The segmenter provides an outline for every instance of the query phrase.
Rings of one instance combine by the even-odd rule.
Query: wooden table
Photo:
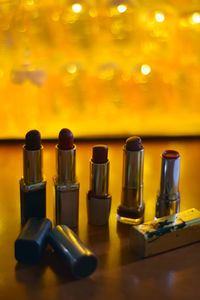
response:
[[[200,243],[195,244],[153,257],[145,259],[139,259],[131,251],[129,245],[129,226],[117,226],[116,217],[117,206],[120,202],[122,175],[122,148],[123,142],[108,142],[111,165],[110,184],[110,192],[113,198],[109,225],[104,227],[94,227],[87,225],[86,196],[89,184],[89,160],[91,156],[91,148],[94,142],[77,142],[77,175],[81,185],[80,194],[79,225],[78,234],[80,238],[98,256],[98,267],[95,273],[88,278],[81,280],[74,280],[62,264],[48,248],[44,257],[39,264],[34,266],[18,264],[14,257],[14,242],[20,232],[20,215],[19,180],[22,175],[22,153],[21,144],[11,143],[0,143],[0,193],[1,197],[0,206],[0,299],[97,299],[200,299]],[[181,174],[180,179],[181,211],[193,207],[200,209],[200,140],[161,140],[159,141],[145,141],[144,198],[146,207],[145,220],[150,220],[154,218],[156,196],[159,186],[161,161],[160,156],[163,150],[172,149],[179,151],[181,155]],[[53,220],[54,195],[52,177],[55,173],[55,148],[53,143],[44,143],[44,172],[48,180],[47,193],[47,217]]]

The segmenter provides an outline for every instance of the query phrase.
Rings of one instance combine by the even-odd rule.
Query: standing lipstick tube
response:
[[[71,228],[74,228],[78,226],[78,219],[79,197],[79,184],[76,178],[76,147],[74,144],[74,140],[72,132],[65,128],[60,131],[58,145],[56,146],[57,164],[57,175],[54,179],[55,189],[55,198],[56,205],[55,209],[56,225],[60,224],[65,225]]]
[[[162,153],[161,173],[160,188],[160,189],[159,193],[157,197],[156,208],[156,217],[159,218],[165,216],[174,214],[179,212],[180,208],[180,199],[179,186],[180,164],[180,156],[178,152],[173,150],[167,150]]]
[[[26,143],[23,147],[23,176],[20,182],[20,191],[21,213],[21,223],[23,227],[29,218],[36,217],[45,218],[46,214],[46,182],[43,177],[42,170],[42,159],[43,147],[41,144],[40,133],[36,130],[30,130],[26,135]]]
[[[108,146],[100,145],[93,147],[93,156],[90,162],[90,189],[87,196],[87,204],[88,218],[88,222],[93,225],[104,225],[108,223],[110,213],[111,203],[111,196],[109,193],[109,168],[110,164],[108,158]]]
[[[144,149],[142,145],[141,138],[136,136],[134,136],[127,139],[125,144],[123,148],[123,166],[122,189],[121,203],[118,208],[117,213],[117,218],[120,222],[134,225],[139,224],[143,222],[144,214],[143,189],[143,171],[144,153]]]

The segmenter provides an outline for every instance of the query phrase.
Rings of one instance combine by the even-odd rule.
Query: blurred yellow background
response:
[[[1,103],[0,118],[4,128],[0,133],[0,138],[22,138],[29,129],[36,128],[41,131],[43,138],[56,138],[61,127],[69,127],[77,137],[117,137],[134,134],[147,135],[200,135],[200,43],[199,39],[200,29],[200,5],[198,1],[181,0],[175,1],[114,0],[110,1],[100,0],[87,1],[51,0],[0,0],[0,99]]]

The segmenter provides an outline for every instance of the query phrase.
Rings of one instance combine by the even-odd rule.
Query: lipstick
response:
[[[66,225],[71,228],[74,228],[78,226],[78,219],[79,197],[79,184],[76,177],[76,147],[74,144],[74,138],[72,132],[68,129],[65,128],[60,131],[59,136],[58,143],[56,147],[57,163],[57,175],[54,179],[55,189],[55,200],[56,204],[55,211],[56,224]]]
[[[40,133],[36,130],[30,130],[26,135],[25,140],[25,144],[23,147],[23,176],[20,182],[20,191],[21,213],[21,221],[22,227],[26,223],[28,219],[34,217],[45,218],[46,214],[46,182],[43,177],[42,170],[42,159],[43,147],[41,143]]]
[[[160,189],[159,193],[157,197],[156,208],[156,217],[159,218],[165,216],[171,215],[179,212],[180,208],[180,198],[179,187],[180,165],[180,155],[177,151],[171,150],[167,150],[162,153],[161,171],[160,188]]]
[[[123,166],[122,189],[121,203],[119,206],[117,212],[117,218],[120,222],[134,225],[139,224],[143,221],[144,213],[143,190],[143,173],[144,151],[144,147],[143,149],[141,138],[136,136],[134,136],[127,139],[125,144],[123,148]]]
[[[90,189],[87,196],[87,204],[88,218],[88,222],[93,225],[103,225],[107,224],[109,218],[111,205],[111,196],[108,191],[109,189],[109,169],[110,163],[108,159],[108,147],[104,145],[98,145],[93,147],[93,155],[90,161]]]

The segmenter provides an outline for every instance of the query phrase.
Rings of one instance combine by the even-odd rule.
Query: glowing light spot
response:
[[[166,19],[165,18],[164,14],[160,12],[156,12],[155,14],[155,18],[157,22],[162,22]]]
[[[144,75],[148,75],[151,71],[151,67],[149,65],[145,64],[144,63],[141,67],[141,73]]]
[[[78,3],[76,3],[72,5],[72,8],[73,12],[78,13],[80,13],[82,9],[82,5]]]
[[[77,66],[73,64],[69,66],[68,67],[67,69],[70,74],[72,74],[76,73],[77,69]]]
[[[200,22],[200,13],[197,13],[197,12],[193,14],[192,17],[192,23],[195,24],[199,24]]]
[[[127,10],[127,6],[122,4],[120,5],[119,6],[118,4],[117,9],[119,13],[123,13]]]
[[[34,0],[27,0],[26,3],[28,6],[32,6],[34,4]]]

